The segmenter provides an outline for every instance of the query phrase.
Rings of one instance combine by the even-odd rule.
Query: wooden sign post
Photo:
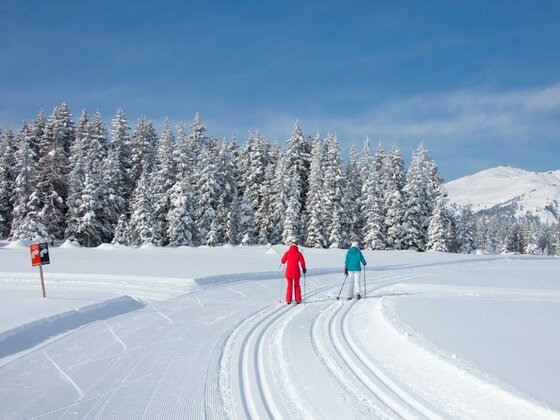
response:
[[[42,297],[46,299],[46,291],[44,281],[44,276],[42,266],[46,264],[50,264],[50,260],[48,248],[48,243],[38,243],[34,244],[31,244],[30,247],[32,266],[39,266],[40,275],[42,291]]]

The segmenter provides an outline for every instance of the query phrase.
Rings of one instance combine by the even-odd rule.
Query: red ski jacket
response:
[[[283,264],[287,262],[287,265],[285,271],[285,276],[287,280],[296,279],[300,280],[300,271],[299,266],[301,265],[302,270],[306,268],[304,258],[302,254],[299,250],[297,245],[292,244],[282,257],[281,262]]]

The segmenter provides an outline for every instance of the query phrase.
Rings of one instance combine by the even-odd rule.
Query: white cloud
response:
[[[326,115],[319,110],[315,110],[299,117],[306,132],[311,133],[319,127],[323,133],[328,130],[337,132],[344,141],[364,139],[366,135],[374,139],[386,140],[391,142],[412,141],[416,143],[429,140],[435,142],[442,140],[460,143],[477,141],[494,142],[524,142],[537,139],[558,136],[560,132],[560,83],[540,88],[506,91],[500,92],[480,90],[437,92],[414,96],[393,98],[364,111],[352,114]],[[288,121],[294,121],[295,117],[270,113],[260,113],[261,131],[267,133],[280,129],[285,133]]]

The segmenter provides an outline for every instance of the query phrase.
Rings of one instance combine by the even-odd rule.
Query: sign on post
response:
[[[31,244],[30,247],[32,266],[39,266],[40,275],[43,298],[46,298],[46,292],[44,282],[44,277],[43,272],[42,265],[50,264],[50,260],[48,248],[48,243],[37,243],[35,244]]]

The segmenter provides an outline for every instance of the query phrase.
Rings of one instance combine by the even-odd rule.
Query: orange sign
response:
[[[41,265],[40,244],[36,243],[38,244],[31,244],[30,247],[32,266],[41,266]]]

